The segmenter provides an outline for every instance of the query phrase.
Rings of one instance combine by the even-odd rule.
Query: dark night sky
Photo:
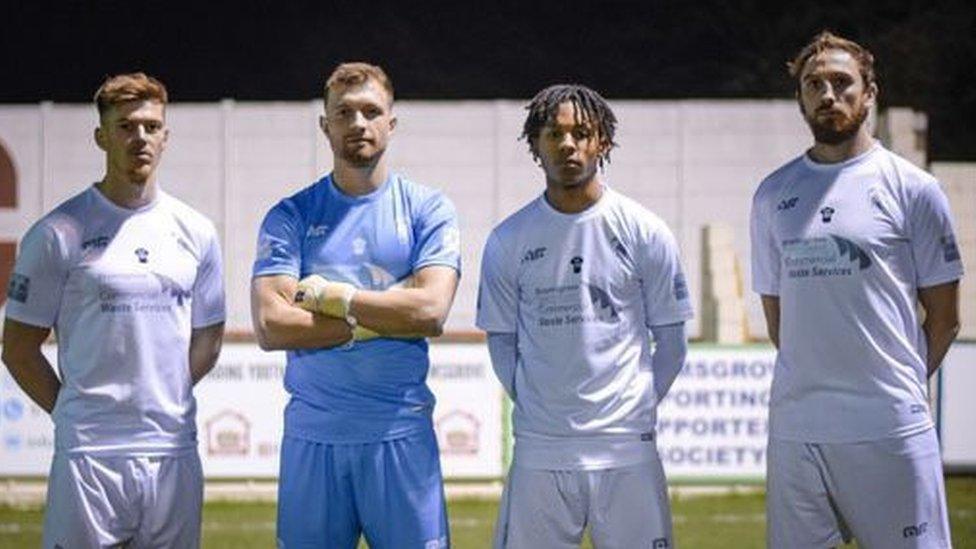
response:
[[[354,2],[206,3],[185,7],[176,2],[123,2],[107,1],[38,3],[0,8],[0,102],[88,101],[104,75],[140,69],[158,76],[167,84],[175,101],[306,99],[316,96],[327,72],[340,61],[362,59],[382,64],[392,76],[400,99],[527,98],[543,86],[559,81],[577,81],[592,86],[611,98],[717,98],[790,97],[793,84],[784,70],[785,61],[816,32],[826,27],[859,41],[875,51],[884,105],[912,106],[930,113],[930,153],[937,159],[976,160],[976,3],[924,1],[723,2],[719,1],[487,2]]]

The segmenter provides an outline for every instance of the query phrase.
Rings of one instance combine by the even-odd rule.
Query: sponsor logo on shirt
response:
[[[521,263],[525,264],[524,263],[538,260],[543,258],[547,250],[547,247],[539,247],[526,251],[521,260]]]
[[[777,211],[783,211],[794,208],[798,202],[798,197],[791,197],[780,202],[777,207]]]
[[[903,538],[914,538],[919,537],[927,533],[928,529],[928,522],[923,522],[916,525],[910,525],[903,528],[902,533]]]
[[[582,257],[578,256],[574,256],[569,262],[571,266],[574,273],[578,274],[581,272],[581,268],[584,261]]]
[[[940,238],[940,242],[943,250],[943,255],[944,261],[948,263],[960,260],[960,253],[954,237],[952,234],[946,235]]]
[[[673,293],[676,300],[684,300],[688,298],[688,293],[687,284],[683,273],[676,273],[673,278]]]
[[[615,322],[619,321],[619,314],[611,298],[607,292],[600,288],[592,284],[587,283],[586,287],[588,290],[591,303],[596,314],[597,320],[602,320],[606,322]]]
[[[823,223],[831,223],[832,217],[836,211],[833,207],[829,206],[824,207],[819,210]]]
[[[24,275],[16,273],[12,273],[11,278],[8,284],[7,292],[7,296],[9,300],[17,301],[25,304],[29,296],[30,282],[30,278]]]
[[[152,273],[155,278],[159,281],[164,294],[168,293],[172,297],[176,299],[177,305],[182,307],[184,303],[184,300],[190,297],[191,293],[179,286],[180,285],[170,278],[157,273]]]
[[[788,277],[795,279],[799,278],[818,277],[850,276],[859,270],[864,270],[873,265],[869,255],[855,243],[845,238],[834,235],[828,237],[790,239],[783,241],[783,263]]]

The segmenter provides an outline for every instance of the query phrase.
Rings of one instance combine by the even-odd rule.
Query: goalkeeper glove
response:
[[[349,283],[330,281],[319,275],[311,275],[299,281],[295,297],[296,304],[303,309],[324,314],[331,317],[346,319],[350,316],[349,311],[352,298],[356,291],[356,287]]]

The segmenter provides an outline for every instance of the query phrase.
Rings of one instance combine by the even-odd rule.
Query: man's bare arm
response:
[[[41,346],[50,334],[51,328],[37,327],[7,318],[4,324],[2,360],[17,383],[32,400],[48,413],[53,411],[61,387],[61,383],[56,375],[53,368],[41,351]]]
[[[928,376],[932,376],[939,368],[951,344],[959,332],[960,326],[958,312],[959,300],[958,281],[955,281],[927,288],[918,289],[919,300],[925,312],[925,319],[922,326],[925,335],[928,350],[926,359]]]
[[[779,350],[780,303],[779,296],[761,295],[762,305],[767,327],[767,333],[774,346]]]
[[[410,287],[393,288],[383,291],[357,290],[352,299],[349,310],[359,324],[386,336],[399,337],[430,337],[442,335],[443,327],[453,301],[458,284],[458,274],[453,268],[445,266],[429,266],[421,269],[413,275]]]
[[[344,320],[310,312],[293,304],[298,280],[288,274],[256,277],[252,282],[251,295],[252,321],[260,347],[265,350],[300,349],[331,347],[345,343],[352,338],[352,332]]]
[[[194,385],[202,379],[215,365],[221,349],[224,331],[224,322],[209,326],[193,329],[191,335],[189,354],[191,380]]]

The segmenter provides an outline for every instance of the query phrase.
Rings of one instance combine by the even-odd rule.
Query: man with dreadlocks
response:
[[[492,230],[483,255],[477,325],[488,333],[488,345],[495,372],[514,403],[515,452],[495,532],[495,547],[544,548],[579,547],[587,524],[595,547],[672,547],[671,520],[664,475],[655,444],[656,406],[683,365],[686,348],[684,322],[693,316],[674,237],[658,216],[604,185],[598,174],[614,145],[616,118],[604,99],[595,91],[580,85],[555,85],[540,92],[530,103],[522,134],[546,178],[545,192]]]
[[[761,297],[770,339],[778,349],[771,392],[767,474],[768,546],[774,548],[829,547],[854,537],[861,547],[950,547],[950,543],[939,444],[928,407],[926,379],[936,372],[958,330],[958,281],[963,273],[947,201],[935,178],[876,143],[865,120],[878,95],[871,52],[856,43],[824,31],[801,50],[789,67],[797,85],[797,100],[814,139],[812,147],[768,176],[758,187],[752,206],[752,286]],[[926,311],[924,323],[919,323],[918,304]]]

